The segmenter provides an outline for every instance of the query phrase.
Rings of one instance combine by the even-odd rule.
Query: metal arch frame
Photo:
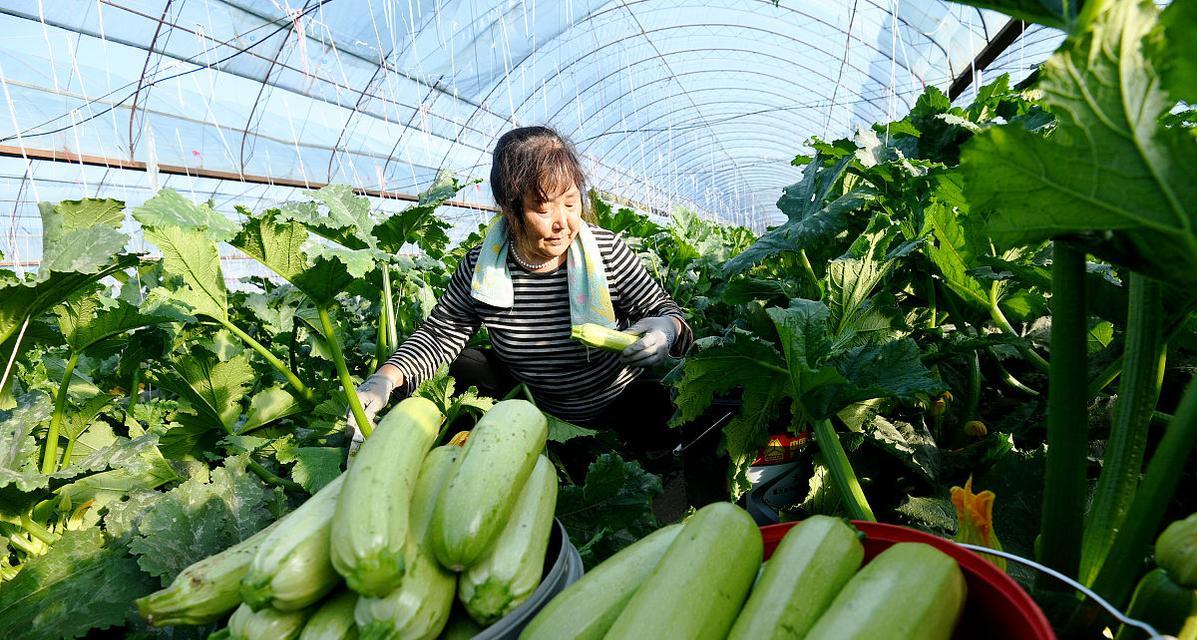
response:
[[[674,165],[681,169],[689,168],[693,159],[692,155],[697,150],[704,150],[711,141],[699,139],[695,141],[676,141],[672,143],[672,157]],[[763,143],[757,147],[763,151],[777,149],[780,153],[784,141],[769,135],[769,129],[759,128],[752,131],[746,131],[744,135],[728,139],[728,143],[736,143],[742,140],[757,140]],[[632,149],[619,156],[612,153],[603,153],[604,157],[609,157],[620,166],[633,166],[628,158],[633,157],[636,150]],[[734,148],[743,148],[741,145]]]
[[[686,110],[684,107],[657,114],[644,124],[651,124],[661,119]],[[678,131],[677,127],[654,129],[648,139],[653,139],[664,133]],[[593,147],[593,141],[609,134],[612,124],[601,133],[588,139],[592,144],[587,144],[587,152]],[[730,101],[704,103],[707,104],[764,104],[751,101]],[[670,95],[636,109],[632,113],[637,113],[648,107],[675,96]],[[787,98],[786,96],[758,89],[744,89],[743,92],[767,93],[765,94]],[[732,120],[722,120],[711,124],[711,126],[729,124]],[[679,125],[684,127],[683,131],[688,131],[698,128],[687,125]],[[793,112],[797,109],[791,109],[780,107],[775,110]],[[694,91],[707,91],[713,89],[700,89]],[[759,113],[749,115],[764,115]],[[818,108],[816,106],[806,108]]]
[[[154,56],[154,50],[164,22],[174,0],[166,0],[161,16],[158,21],[146,52],[146,56],[142,71],[138,78],[138,84],[133,94],[129,120],[129,158],[134,159],[136,141],[134,137],[134,127],[137,111],[137,105],[149,66],[150,61]]]
[[[665,55],[675,55],[691,53],[718,51],[725,51],[761,55],[795,66],[804,71],[813,71],[813,70],[787,59],[769,54],[763,54],[759,52],[747,49],[723,48],[717,49],[689,49],[676,51],[656,57],[646,58],[624,66],[610,73],[602,79],[592,84],[587,90],[591,88],[597,83],[625,70],[637,65],[662,59]],[[852,93],[861,98],[861,102],[865,102],[869,104],[880,113],[884,110],[872,103],[876,100],[880,100],[881,97],[870,99],[854,91]],[[551,122],[565,109],[571,104],[567,102],[558,107],[547,120]],[[534,99],[535,93],[520,103],[517,107],[517,114],[520,108],[530,100]],[[885,83],[879,81],[869,74],[865,73],[864,75],[875,82],[884,85]],[[651,84],[674,78],[677,75],[655,81]],[[558,69],[554,77],[564,71],[565,67]],[[679,94],[669,94],[666,98],[674,98]],[[626,96],[631,91],[625,91],[621,98]],[[448,157],[446,156],[442,158],[442,166]],[[471,117],[467,122],[472,121],[473,113]],[[612,104],[609,100],[606,104]],[[681,76],[686,74],[677,74]],[[830,81],[830,78],[824,78]],[[643,87],[648,85],[639,85]]]
[[[291,37],[295,32],[295,21],[291,19],[289,28],[279,40],[278,45],[268,67],[259,84],[258,92],[247,116],[241,138],[241,142],[239,150],[239,171],[244,173],[246,166],[246,147],[249,137],[249,131],[259,105],[268,85],[270,76],[278,63],[278,59]],[[306,11],[311,4],[311,0],[305,0],[302,11]]]
[[[556,71],[549,79],[559,76],[562,72],[583,60],[610,46],[631,38],[640,36],[650,32],[643,31],[617,40],[608,42],[599,47],[589,50],[563,67],[558,67]],[[609,8],[589,14],[584,20],[592,20],[606,13],[613,12],[621,8],[627,8],[631,5],[641,3],[649,0],[621,0],[618,7],[609,4]],[[524,63],[538,51],[543,50],[543,45],[517,61],[513,61],[508,73],[509,74]],[[838,28],[819,18],[797,10],[788,9],[793,13],[810,19],[834,29]],[[499,87],[503,84],[498,81],[487,92],[485,96],[481,99],[480,104],[485,104]],[[480,105],[475,107],[475,111],[466,119],[463,129],[467,128],[480,110]],[[859,42],[865,46],[875,51],[883,57],[887,57],[883,51],[869,43],[861,41]],[[853,64],[846,62],[851,68],[876,81],[871,74],[858,68]],[[834,58],[842,56],[834,56],[829,52],[817,47],[812,47],[829,56]],[[666,28],[700,27],[703,25],[680,25]],[[530,97],[524,99],[516,109],[517,114]],[[794,39],[765,29],[760,29],[788,39]],[[559,38],[560,34],[556,37],[549,40],[547,44]],[[509,121],[515,115],[514,113],[505,120]],[[447,156],[442,159],[441,165],[445,162]],[[799,41],[806,45],[810,46],[808,42]],[[884,81],[879,83],[885,85]],[[663,29],[651,31],[655,32]]]
[[[835,80],[809,68],[781,56],[763,52],[756,49],[743,49],[731,47],[705,47],[700,49],[685,49],[669,52],[660,56],[670,56],[684,53],[713,52],[717,51],[747,53],[782,61],[804,70],[814,72],[830,82],[835,82]],[[568,64],[558,67],[555,72],[544,80],[551,81],[569,69],[606,48],[640,36],[643,34],[634,34],[611,41],[572,60]],[[819,47],[813,46],[808,42],[766,29],[737,25],[727,25],[749,30],[764,32],[818,51],[835,60],[838,56]],[[862,75],[883,86],[888,83],[888,79],[878,79],[867,70],[862,69],[847,61],[848,66]],[[674,25],[645,32],[654,33],[693,28],[701,28],[708,25]],[[621,67],[608,74],[604,79],[631,67],[658,58],[650,57]],[[517,114],[530,100],[535,99],[537,93],[533,92],[516,105]],[[486,100],[502,84],[497,83],[488,94]]]
[[[802,71],[812,72],[830,82],[834,81],[815,69],[780,57],[749,49],[728,48],[710,49],[689,49],[676,51],[665,55],[671,55],[712,51],[745,53],[765,56],[777,60],[781,60],[795,66]],[[700,73],[720,73],[724,72],[741,73],[755,73],[776,79],[787,85],[796,86],[796,82],[775,75],[744,69],[705,69],[677,74],[673,77],[678,77]],[[595,81],[578,93],[587,94],[600,84],[614,76],[641,64],[658,60],[657,56],[639,60],[625,65],[611,72]],[[632,89],[627,90],[615,100],[608,103],[621,101],[633,92],[647,86],[670,79],[662,78],[657,80],[639,85]],[[851,92],[865,102],[871,103],[884,97],[869,98],[857,92]],[[556,118],[561,111],[569,107],[570,103],[566,102],[549,117],[550,122]],[[517,107],[517,111],[530,101],[535,100],[535,93],[528,97]],[[866,76],[871,80],[876,81],[872,76]],[[732,61],[730,57],[721,60]]]
[[[646,137],[636,141],[641,144],[646,143],[650,143],[658,138],[663,134],[669,132],[666,130],[656,130]],[[619,143],[603,150],[604,154],[609,156],[615,153],[625,141],[630,141],[630,137],[621,139]],[[726,121],[711,124],[712,127],[717,126],[736,125],[742,128],[746,128],[742,124]],[[765,92],[761,90],[745,89],[744,92],[749,92],[766,93],[770,95],[776,95],[769,92]],[[616,157],[621,162],[625,161],[628,154],[624,153]],[[597,153],[600,151],[593,149],[592,145],[587,151],[591,153]],[[722,103],[729,104],[738,104],[735,102],[728,101]],[[671,113],[676,113],[685,109],[676,109]],[[720,102],[705,103],[708,104],[720,104]]]

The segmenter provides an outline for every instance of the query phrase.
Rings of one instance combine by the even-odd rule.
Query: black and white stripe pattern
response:
[[[594,417],[640,374],[642,369],[622,367],[616,352],[590,349],[572,339],[566,266],[547,274],[531,274],[517,265],[509,252],[507,261],[514,285],[514,304],[509,310],[483,304],[470,296],[470,285],[480,248],[473,248],[461,262],[446,291],[427,319],[387,361],[403,371],[408,392],[457,356],[478,327],[485,326],[496,353],[519,381],[526,383],[541,408],[565,420],[578,421]],[[653,316],[672,316],[682,321],[683,329],[673,348],[674,356],[686,352],[694,338],[678,306],[651,276],[628,246],[609,231],[591,225],[606,271],[612,302],[620,328],[627,328],[637,320]]]

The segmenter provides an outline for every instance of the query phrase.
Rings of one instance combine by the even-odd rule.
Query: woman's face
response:
[[[581,219],[582,207],[580,190],[572,185],[569,189],[546,201],[540,201],[532,196],[525,197],[523,204],[524,225],[520,249],[526,260],[537,262],[550,260],[559,257],[565,253],[583,223]]]

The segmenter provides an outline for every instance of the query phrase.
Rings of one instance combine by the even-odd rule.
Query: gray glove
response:
[[[659,317],[642,318],[626,330],[626,332],[639,335],[641,339],[623,350],[620,357],[624,365],[645,368],[651,367],[660,363],[668,356],[673,344],[677,337],[678,331],[676,322],[672,317]]]
[[[373,424],[377,413],[388,405],[395,387],[391,379],[381,373],[375,373],[370,376],[356,388],[356,392],[366,418]],[[350,456],[354,455],[364,440],[364,437],[351,408],[347,408],[347,432],[351,439]]]

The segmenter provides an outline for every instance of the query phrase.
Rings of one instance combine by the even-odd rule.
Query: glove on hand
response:
[[[377,413],[388,405],[395,386],[391,379],[382,374],[376,373],[370,376],[357,387],[356,392],[364,413],[373,426]],[[364,440],[364,437],[351,408],[347,408],[347,432],[351,439],[350,455],[354,454]]]
[[[674,342],[678,335],[678,329],[676,321],[670,317],[649,317],[639,320],[625,331],[629,333],[640,335],[640,339],[623,350],[620,357],[624,365],[645,368],[654,366],[660,363],[668,356]]]

